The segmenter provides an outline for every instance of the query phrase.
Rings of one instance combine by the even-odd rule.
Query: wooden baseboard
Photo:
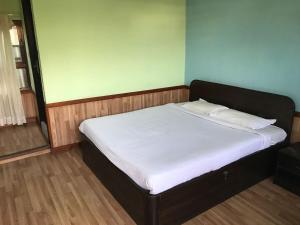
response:
[[[293,128],[292,132],[291,141],[292,143],[299,142],[300,142],[300,113],[296,113],[295,117],[294,118]]]
[[[26,123],[34,123],[38,122],[38,118],[36,117],[28,117],[30,118],[26,118]]]
[[[118,94],[103,96],[89,98],[73,100],[61,102],[51,103],[47,104],[46,107],[49,108],[65,106],[69,105],[80,104],[98,101],[108,100],[117,98],[121,98],[139,95],[143,95],[156,93],[169,91],[181,89],[185,89],[188,90],[189,88],[189,86],[185,85],[181,85],[179,86],[175,86],[163,88],[154,89],[141,91],[131,92]]]
[[[74,147],[79,146],[80,143],[72,143],[74,144],[70,144],[62,146],[51,148],[51,152],[53,153],[57,153],[63,151],[67,151],[73,148]]]
[[[19,153],[17,153],[13,155],[1,158],[0,159],[0,165],[16,161],[23,159],[30,158],[28,157],[33,157],[41,155],[50,153],[50,148],[48,147],[44,147],[46,148],[38,148],[31,151],[26,151]]]

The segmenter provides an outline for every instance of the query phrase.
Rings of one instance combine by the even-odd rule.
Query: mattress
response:
[[[158,194],[201,175],[216,170],[241,158],[269,147],[284,140],[287,136],[284,130],[275,126],[270,126],[260,130],[249,130],[244,128],[222,123],[207,116],[195,114],[180,106],[175,104],[166,104],[168,105],[159,106],[121,114],[90,119],[83,121],[79,128],[112,163],[125,173],[137,184],[144,189],[149,190],[151,194]]]

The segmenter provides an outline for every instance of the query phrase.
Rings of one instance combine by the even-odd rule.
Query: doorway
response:
[[[45,104],[39,62],[39,57],[36,42],[30,0],[11,0],[12,4],[0,11],[0,17],[4,22],[0,21],[2,36],[7,33],[10,38],[10,44],[6,38],[0,46],[2,49],[2,57],[0,57],[1,68],[0,81],[0,89],[0,121],[0,160],[40,151],[44,151],[49,148],[47,124],[45,110]],[[8,27],[5,26],[5,21],[7,21]]]

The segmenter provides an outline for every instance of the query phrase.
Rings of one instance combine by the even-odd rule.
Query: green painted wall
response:
[[[21,7],[20,0],[0,0],[0,14],[8,14],[21,15]]]
[[[300,111],[300,0],[294,0],[187,0],[187,22],[186,51],[186,84],[195,79],[200,79],[225,83],[287,95],[293,98],[297,105],[297,110]]]
[[[43,78],[44,89],[47,103],[98,96],[177,85],[184,84],[185,40],[185,0],[63,0],[32,0]]]

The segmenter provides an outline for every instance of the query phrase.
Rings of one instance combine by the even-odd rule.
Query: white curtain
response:
[[[20,125],[26,122],[19,85],[17,77],[17,73],[15,61],[14,59],[9,30],[11,26],[8,16],[0,15],[0,126],[9,125]]]

